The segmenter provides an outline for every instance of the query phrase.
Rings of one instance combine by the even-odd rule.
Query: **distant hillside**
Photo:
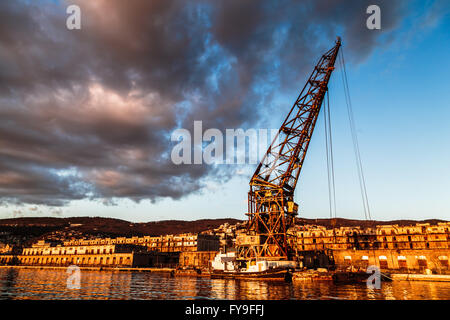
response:
[[[121,236],[142,236],[146,235],[155,236],[169,234],[190,233],[196,233],[215,228],[224,223],[235,224],[243,221],[229,218],[219,219],[204,219],[192,221],[170,220],[141,223],[133,223],[128,221],[112,218],[90,217],[57,218],[47,217],[30,217],[28,218],[22,218],[0,219],[0,233],[5,232],[9,234],[23,236],[27,238],[39,237],[54,231],[63,231],[68,232],[73,231],[88,235],[116,237]],[[376,221],[354,220],[337,218],[335,222],[335,227],[348,226],[367,226],[393,224],[404,225],[410,225],[418,222],[434,224],[445,221],[443,220],[433,219],[420,221],[410,220]],[[333,226],[331,219],[313,219],[297,218],[296,223],[301,225],[304,224],[312,224],[325,226],[329,228]]]
[[[196,233],[217,227],[224,223],[234,224],[240,221],[236,219],[206,219],[191,221],[173,220],[159,221],[143,223],[133,223],[128,221],[112,218],[90,217],[57,218],[45,217],[30,217],[28,218],[22,218],[0,219],[0,232],[12,232],[16,234],[29,234],[38,235],[57,230],[72,230],[87,234],[97,235],[99,234],[112,237],[123,236],[141,236],[146,235],[155,236],[169,234],[190,233]]]

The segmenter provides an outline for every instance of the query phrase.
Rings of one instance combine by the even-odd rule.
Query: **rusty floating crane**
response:
[[[237,260],[243,261],[262,260],[290,260],[293,254],[288,242],[288,236],[287,231],[293,224],[298,211],[298,206],[294,201],[294,193],[317,119],[325,96],[341,43],[339,36],[334,47],[322,55],[275,137],[257,168],[250,181],[250,190],[248,194],[248,219],[246,235],[237,238]]]

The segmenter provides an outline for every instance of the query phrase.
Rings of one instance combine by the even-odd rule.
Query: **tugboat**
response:
[[[212,262],[212,270],[210,277],[214,279],[235,279],[258,280],[283,281],[290,282],[292,279],[292,274],[296,266],[296,261],[282,261],[256,260],[248,261],[244,268],[239,267],[236,259],[235,252],[230,252],[228,253],[218,253]]]

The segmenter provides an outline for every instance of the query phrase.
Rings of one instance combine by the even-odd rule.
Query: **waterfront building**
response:
[[[211,262],[218,253],[218,251],[193,251],[191,252],[181,252],[179,258],[179,266],[182,268],[194,268],[209,269],[211,266]]]
[[[40,241],[29,248],[24,248],[21,255],[17,255],[18,264],[23,265],[35,265],[58,266],[76,265],[81,266],[109,266],[132,267],[144,266],[148,265],[148,259],[147,250],[141,246],[130,245],[126,244],[117,244],[82,246],[63,246],[59,245],[53,246],[49,243],[45,243],[44,241]]]
[[[0,243],[0,254],[7,254],[12,252],[12,248],[14,248],[8,244]]]
[[[159,236],[153,237],[152,236],[134,237],[100,238],[94,239],[77,239],[64,242],[64,246],[83,246],[106,245],[124,244],[144,246],[148,251],[169,252],[201,251],[211,251],[218,250],[219,246],[219,241],[218,237],[214,235],[185,233],[185,234]]]
[[[297,250],[297,255],[306,259],[302,262],[305,266],[312,267],[324,264],[320,260],[324,255],[330,257],[336,265],[342,267],[351,266],[363,269],[370,265],[375,265],[384,270],[396,270],[404,272],[428,272],[444,274],[450,274],[448,259],[450,255],[450,222],[444,222],[433,225],[426,223],[420,223],[410,226],[388,225],[380,225],[368,228],[356,227],[344,227],[329,229],[319,226],[307,226],[297,227],[290,231],[292,236],[289,243]]]
[[[187,265],[204,265],[205,252],[219,252],[219,238],[213,235],[201,234],[183,234],[179,235],[169,235],[157,237],[131,237],[84,239],[65,240],[62,244],[55,241],[39,240],[30,247],[25,247],[17,255],[9,254],[0,255],[0,264],[6,264],[40,266],[64,266],[73,265],[95,267],[175,267],[179,264],[180,252],[192,253],[192,258],[184,256],[182,261]]]

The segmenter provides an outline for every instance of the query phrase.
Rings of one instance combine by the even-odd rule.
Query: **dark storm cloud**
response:
[[[362,61],[380,44],[380,34],[387,34],[397,26],[407,12],[402,1],[377,1],[382,9],[382,32],[365,29],[367,1],[157,1],[88,0],[70,2],[80,5],[82,13],[82,30],[68,31],[65,26],[67,3],[2,1],[0,5],[0,195],[2,204],[28,203],[58,206],[75,199],[122,198],[155,200],[166,197],[177,199],[202,189],[207,179],[225,180],[229,175],[228,169],[202,165],[174,165],[170,160],[171,147],[170,134],[176,128],[191,128],[194,120],[203,120],[203,128],[244,128],[257,124],[270,107],[270,99],[276,91],[297,89],[320,53],[332,46],[337,32],[343,37],[347,55],[355,62]]]

